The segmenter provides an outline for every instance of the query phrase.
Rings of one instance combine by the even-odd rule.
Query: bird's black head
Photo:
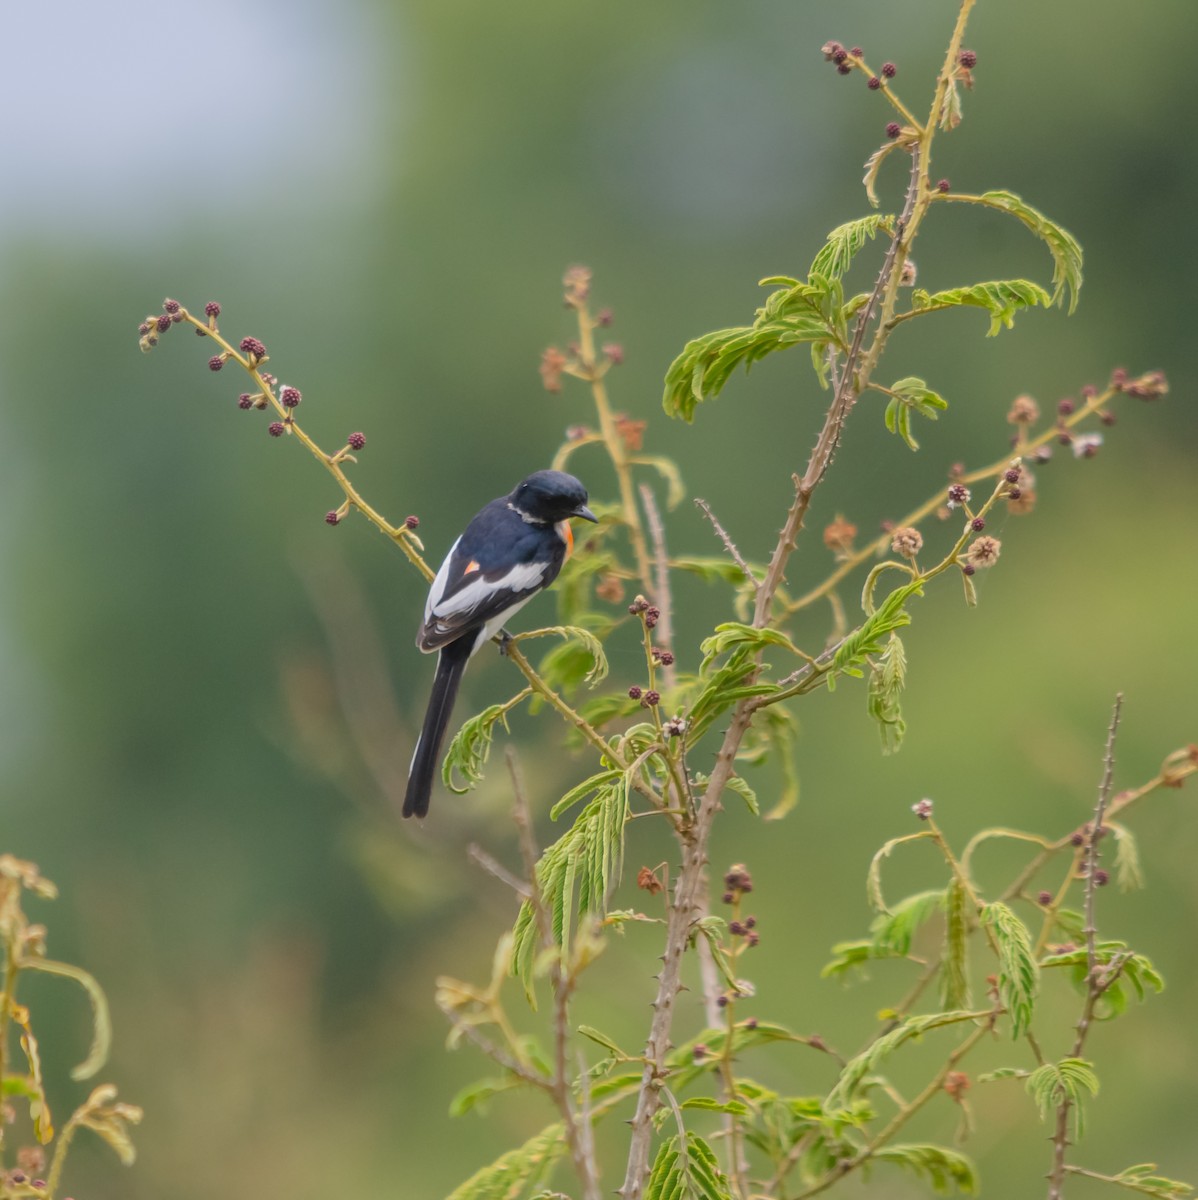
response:
[[[598,520],[587,506],[588,493],[579,480],[563,471],[543,470],[534,473],[521,482],[508,497],[509,504],[526,519],[549,524],[572,517],[579,517],[592,522]]]

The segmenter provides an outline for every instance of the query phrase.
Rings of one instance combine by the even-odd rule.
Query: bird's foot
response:
[[[498,634],[499,642],[499,652],[501,656],[507,656],[510,648],[514,640],[511,634],[505,629],[501,629]]]

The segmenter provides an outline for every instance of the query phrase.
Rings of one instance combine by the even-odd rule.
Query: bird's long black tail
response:
[[[452,712],[462,675],[472,650],[470,637],[443,646],[439,653],[437,668],[421,734],[411,762],[402,815],[424,817],[428,812],[432,787],[439,763],[441,747]]]

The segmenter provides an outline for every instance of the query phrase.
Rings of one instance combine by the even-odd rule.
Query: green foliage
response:
[[[881,737],[883,754],[888,755],[899,751],[906,731],[906,724],[901,711],[901,697],[906,681],[906,658],[903,644],[897,633],[892,632],[879,662],[871,665],[868,694],[868,711],[877,723]]]
[[[916,377],[906,377],[894,383],[888,390],[891,397],[884,414],[885,425],[889,432],[898,434],[912,451],[919,449],[919,444],[911,432],[911,417],[914,412],[930,421],[938,419],[939,412],[947,409],[947,402],[936,392],[928,388],[924,380]]]
[[[1106,826],[1115,837],[1115,862],[1116,880],[1121,891],[1126,892],[1142,888],[1144,881],[1136,839],[1127,827],[1117,823],[1113,823]]]
[[[1064,1104],[1068,1103],[1073,1113],[1076,1137],[1081,1137],[1084,1131],[1084,1097],[1096,1095],[1099,1089],[1099,1081],[1090,1062],[1070,1056],[1057,1063],[1046,1063],[1034,1070],[1027,1080],[1027,1088],[1040,1111],[1041,1120],[1045,1120]]]
[[[1158,1198],[1158,1200],[1181,1200],[1193,1194],[1193,1187],[1183,1182],[1170,1179],[1156,1174],[1157,1167],[1156,1163],[1144,1163],[1129,1167],[1115,1176],[1109,1178],[1109,1181],[1142,1194]]]
[[[877,1161],[891,1162],[910,1170],[926,1181],[937,1194],[946,1194],[952,1191],[965,1195],[976,1195],[978,1190],[978,1179],[972,1162],[961,1154],[933,1144],[894,1144],[878,1148],[873,1156]]]
[[[1147,987],[1160,994],[1164,987],[1164,980],[1145,955],[1132,953],[1125,942],[1109,940],[1096,943],[1095,964],[1110,973],[1103,990],[1095,1005],[1094,1013],[1095,1019],[1108,1019],[1122,1014],[1128,1006],[1129,996],[1125,984],[1129,985],[1140,1001],[1144,999]],[[1049,955],[1041,959],[1041,967],[1048,968],[1067,966],[1071,968],[1072,981],[1078,990],[1085,993],[1088,988],[1089,960],[1085,946],[1068,951]]]
[[[925,1033],[931,1030],[975,1019],[977,1014],[964,1011],[950,1011],[908,1017],[887,1033],[875,1039],[867,1049],[846,1064],[825,1102],[826,1109],[842,1107],[853,1098],[856,1091],[867,1077],[873,1073],[883,1060],[907,1041],[918,1040]]]
[[[536,879],[542,902],[550,914],[553,937],[564,954],[568,953],[572,928],[584,917],[601,918],[606,911],[607,899],[620,876],[623,860],[625,823],[628,815],[628,776],[622,771],[604,770],[584,781],[561,798],[550,813],[553,819],[590,797],[574,824],[559,840],[545,849],[536,867]],[[522,979],[531,999],[533,971],[539,948],[539,932],[531,903],[523,903],[514,928],[513,973]]]
[[[449,1114],[454,1117],[462,1116],[472,1111],[485,1111],[486,1104],[492,1096],[529,1086],[526,1082],[513,1073],[500,1077],[493,1077],[472,1082],[459,1090],[451,1100],[449,1107]]]
[[[645,1188],[644,1200],[731,1200],[727,1179],[719,1169],[717,1160],[709,1145],[697,1134],[688,1132],[684,1135],[674,1137],[660,1147]]]
[[[1045,243],[1054,261],[1052,304],[1063,304],[1067,293],[1069,314],[1075,310],[1083,278],[1083,254],[1081,246],[1069,232],[1023,201],[1019,196],[1004,190],[991,190],[979,197],[982,203],[1009,213],[1017,218]]]
[[[497,724],[507,730],[507,714],[531,694],[532,688],[525,688],[509,701],[491,706],[464,722],[448,748],[442,766],[442,780],[447,788],[458,794],[465,794],[483,779],[483,769],[488,760]],[[464,782],[459,787],[454,780],[455,772]]]
[[[981,307],[989,312],[991,321],[987,336],[994,337],[1004,328],[1012,328],[1015,316],[1021,310],[1038,306],[1049,307],[1051,298],[1045,289],[1027,280],[991,281],[930,293],[923,289],[914,289],[911,300],[911,314],[919,315],[954,307]]]
[[[923,594],[923,583],[914,582],[895,589],[854,631],[844,638],[833,656],[831,667],[833,673],[861,675],[860,669],[870,656],[882,653],[884,649],[883,639],[897,629],[909,624],[911,619],[904,606],[909,599]]]
[[[580,625],[548,627],[520,635],[517,640],[522,641],[532,637],[555,635],[565,639],[565,644],[549,652],[539,666],[539,673],[550,687],[569,690],[583,683],[593,687],[607,677],[609,668],[601,640],[594,632]],[[604,621],[603,634],[610,630],[610,622]]]
[[[819,276],[828,279],[840,279],[846,274],[856,254],[881,231],[892,234],[894,226],[894,215],[872,214],[838,226],[829,233],[826,243],[816,255],[810,268],[809,277]]]
[[[981,920],[993,933],[999,956],[999,993],[1012,1023],[1012,1036],[1018,1038],[1028,1030],[1032,1017],[1039,985],[1039,971],[1033,951],[1031,937],[1025,925],[1005,903],[994,902],[983,907]]]
[[[542,1182],[566,1148],[563,1126],[558,1123],[549,1126],[517,1148],[502,1155],[491,1164],[477,1172],[451,1193],[447,1200],[512,1200]]]
[[[969,922],[970,917],[967,891],[958,877],[954,875],[945,894],[946,923],[941,972],[941,1003],[945,1009],[963,1008],[969,1004],[969,986],[967,961]]]
[[[879,914],[870,926],[871,937],[866,940],[837,943],[833,948],[834,959],[824,966],[821,972],[821,977],[842,977],[855,968],[862,968],[872,959],[906,958],[911,952],[913,939],[920,928],[936,913],[944,908],[946,894],[938,889],[911,895],[898,902],[890,909]]]

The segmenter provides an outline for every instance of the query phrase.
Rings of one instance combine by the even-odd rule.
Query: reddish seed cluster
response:
[[[644,611],[644,624],[647,629],[654,629],[659,622],[661,614],[660,609],[655,606],[647,606]]]
[[[656,707],[660,702],[660,693],[654,689],[650,689],[644,693],[642,700],[642,705],[646,707]]]
[[[325,522],[331,526],[335,526],[340,523],[341,518],[339,514],[336,510],[330,510],[325,517]]]
[[[290,386],[285,386],[280,390],[279,398],[284,407],[292,410],[302,402],[302,394],[297,388]]]
[[[271,437],[281,437],[285,431],[285,426],[283,422],[275,421],[268,426],[268,432]]]
[[[979,516],[974,518],[970,523],[970,528],[975,532],[981,532],[985,527],[985,522],[983,518]]]
[[[253,398],[251,394],[247,393],[241,393],[238,398],[238,407],[242,410],[248,410],[253,407]]]
[[[931,799],[924,798],[912,805],[912,810],[920,820],[925,821],[929,819],[933,810],[933,803]]]
[[[877,76],[870,76],[867,82],[867,85],[870,90],[880,90],[882,80]]]
[[[897,73],[897,68],[895,64],[889,61],[884,63],[881,69],[881,73],[885,78],[890,79],[894,78]]]
[[[266,349],[263,343],[259,339],[252,337],[244,337],[240,343],[239,347],[242,352],[248,355],[252,358],[261,359],[266,357]]]
[[[209,369],[213,371],[220,371],[223,367],[225,359],[223,355],[214,355],[209,359],[208,364]]]
[[[160,333],[166,332],[170,327],[172,323],[172,317],[168,314],[164,313],[159,316],[156,321],[156,327]]]
[[[214,319],[220,315],[221,311],[221,306],[218,302],[212,301],[205,304],[205,313],[209,318]]]
[[[652,652],[652,656],[655,661],[665,666],[673,665],[675,658],[674,654],[668,650],[661,650],[655,648]]]
[[[1042,890],[1037,897],[1037,901],[1040,905],[1045,907],[1051,904],[1053,898],[1052,893],[1046,890]]]
[[[638,595],[634,601],[628,608],[630,615],[638,616],[646,612],[650,606],[648,602],[643,595]]]
[[[891,122],[887,124],[885,131],[888,138],[893,139],[898,138],[901,132],[901,125],[897,122]]]
[[[1005,472],[1004,477],[1005,481],[1010,484],[1014,484],[1018,482],[1021,476],[1021,469],[1018,467],[1012,467]]]
[[[420,522],[418,517],[414,515],[410,515],[405,518],[404,525],[408,530],[414,530],[419,527]]]
[[[723,880],[725,889],[724,899],[725,903],[732,903],[738,893],[747,894],[753,890],[753,881],[748,869],[742,864],[734,864],[726,873]]]
[[[969,50],[963,50],[959,53],[958,60],[961,66],[967,69],[973,69],[976,65],[978,60],[976,52]]]
[[[624,360],[624,350],[621,344],[617,343],[607,343],[602,348],[602,352],[613,365],[618,366],[623,364]]]
[[[969,488],[965,485],[961,483],[954,483],[948,489],[947,495],[948,505],[951,508],[968,503],[971,498],[971,493]]]
[[[631,700],[641,700],[643,693],[643,689],[638,685],[633,684],[628,689],[628,695]]]
[[[366,443],[365,435],[360,432],[353,432],[348,436],[347,441],[348,446],[354,450],[359,451],[363,449]]]
[[[951,186],[950,182],[947,178],[943,178],[938,181],[936,188],[940,194],[947,194],[950,190]]]

